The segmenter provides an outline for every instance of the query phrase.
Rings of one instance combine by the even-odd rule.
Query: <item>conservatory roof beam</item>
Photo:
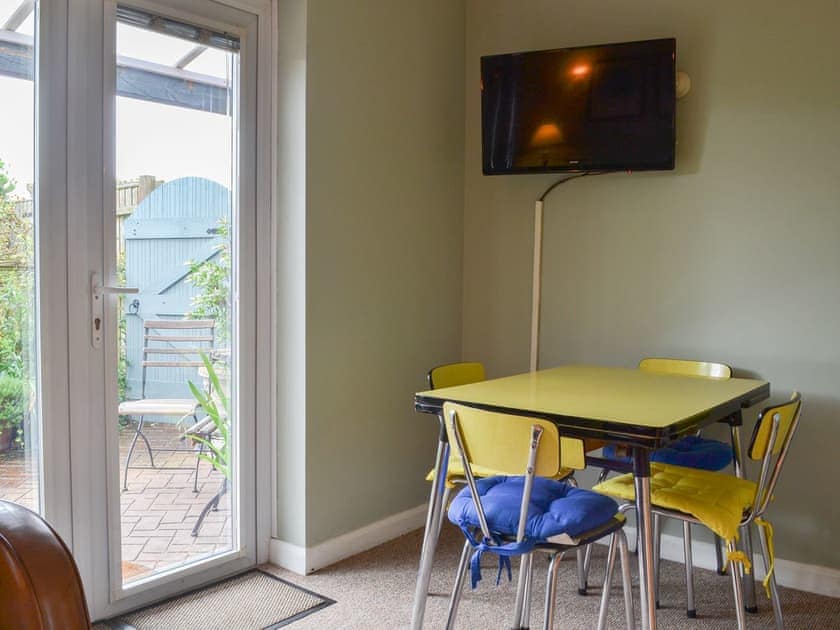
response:
[[[204,45],[197,45],[189,51],[180,59],[176,62],[175,67],[179,69],[184,69],[191,63],[207,50],[208,47]]]
[[[35,6],[35,0],[24,0],[11,14],[3,25],[1,30],[15,31],[20,27],[33,11]]]
[[[120,56],[117,60],[116,75],[117,95],[126,97],[221,114],[229,113],[229,87],[225,79],[202,74],[183,69]],[[0,76],[33,80],[33,50],[32,37],[11,31],[0,30]]]

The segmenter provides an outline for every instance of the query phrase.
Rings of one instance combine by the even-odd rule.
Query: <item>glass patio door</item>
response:
[[[240,213],[237,176],[240,37],[211,31],[150,12],[118,5],[116,10],[115,189],[113,264],[117,282],[135,288],[117,298],[117,355],[120,522],[121,587],[129,586],[238,549],[237,468],[231,457],[240,419],[233,411],[238,398],[238,310],[234,295],[239,258],[236,246]]]
[[[268,487],[269,352],[256,350],[270,335],[269,276],[257,260],[269,260],[268,233],[270,198],[268,137],[257,137],[257,115],[265,128],[270,127],[270,80],[256,81],[267,74],[268,13],[262,1],[241,1],[172,0],[163,4],[136,0],[0,0],[0,497],[43,514],[71,548],[83,580],[93,618],[102,619],[266,560],[270,526]],[[258,480],[263,501],[256,502]]]
[[[3,0],[0,4],[0,93],[8,96],[0,99],[0,219],[0,499],[17,503],[37,512],[43,512],[41,486],[40,414],[38,400],[38,360],[35,306],[36,281],[35,246],[35,138],[36,101],[35,60],[37,48],[37,8]]]
[[[0,99],[0,183],[0,499],[17,503],[37,512],[43,512],[41,485],[41,430],[39,402],[39,354],[37,348],[36,286],[35,229],[37,217],[35,201],[36,163],[35,155],[37,102],[36,95],[37,7],[1,0],[0,5],[0,93],[8,97]]]
[[[256,334],[256,254],[257,189],[256,136],[257,16],[221,3],[180,0],[165,3],[68,0],[68,134],[69,264],[68,294],[85,297],[69,301],[70,408],[73,550],[85,583],[94,618],[104,618],[256,564]]]
[[[0,499],[16,503],[43,515],[66,540],[72,539],[69,473],[68,372],[65,271],[66,267],[66,209],[64,161],[65,121],[60,107],[65,95],[63,49],[66,42],[66,13],[60,5],[29,0],[0,0]]]

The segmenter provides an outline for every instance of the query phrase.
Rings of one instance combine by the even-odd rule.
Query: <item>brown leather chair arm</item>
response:
[[[59,536],[41,517],[27,509],[13,503],[0,500],[0,630],[66,630],[89,629],[91,625],[81,580],[71,554]]]

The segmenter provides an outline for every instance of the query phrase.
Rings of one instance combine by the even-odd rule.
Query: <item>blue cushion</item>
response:
[[[651,461],[655,462],[698,469],[713,471],[721,471],[732,463],[732,450],[730,445],[716,440],[712,440],[692,435],[685,437],[666,447],[654,451],[651,456]],[[613,444],[603,448],[603,457],[626,462],[632,461],[630,457],[620,457],[616,455],[616,448]]]
[[[544,542],[554,536],[565,534],[573,538],[607,524],[618,513],[618,505],[612,498],[587,490],[576,488],[565,482],[538,477],[534,479],[525,532],[526,538],[536,542]],[[510,536],[516,536],[524,482],[523,476],[513,477],[497,476],[478,480],[476,484],[490,529],[493,533]],[[479,527],[479,522],[472,499],[469,487],[465,487],[453,500],[448,512],[449,520],[460,527]]]

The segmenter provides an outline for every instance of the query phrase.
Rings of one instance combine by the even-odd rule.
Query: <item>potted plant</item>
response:
[[[4,373],[0,373],[0,452],[8,451],[23,422],[27,407],[26,403],[27,399],[25,383],[23,379]]]

